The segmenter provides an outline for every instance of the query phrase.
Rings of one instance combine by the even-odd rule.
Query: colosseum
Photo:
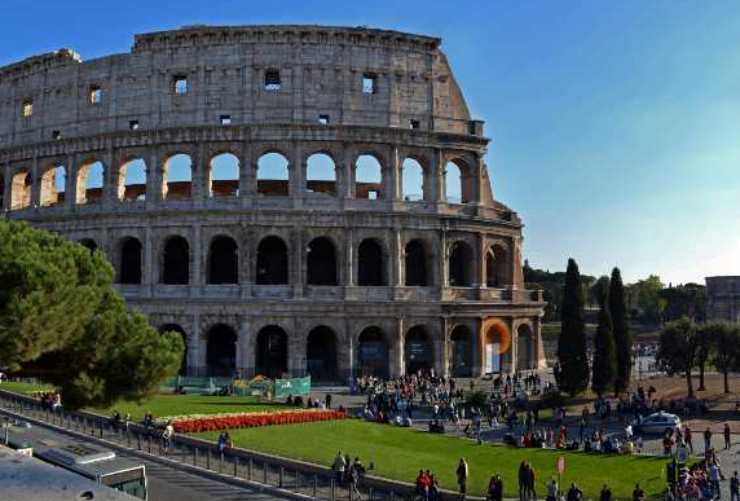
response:
[[[714,276],[705,278],[707,290],[707,319],[735,323],[740,323],[740,276]]]
[[[180,332],[187,347],[182,369],[187,374],[310,375],[316,380],[340,382],[360,373],[393,376],[421,370],[462,377],[542,367],[541,319],[544,305],[541,291],[526,290],[521,270],[522,222],[515,212],[495,199],[484,158],[489,143],[480,120],[473,120],[437,38],[376,29],[309,26],[192,27],[137,35],[131,52],[84,61],[69,48],[35,56],[0,68],[0,200],[4,217],[28,221],[105,253],[115,268],[117,285],[130,307],[144,312],[156,328]]]

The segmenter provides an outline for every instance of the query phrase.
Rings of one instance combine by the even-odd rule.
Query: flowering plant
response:
[[[195,414],[191,415],[162,417],[156,421],[165,423],[171,421],[175,431],[179,433],[195,433],[207,431],[275,425],[305,423],[310,422],[343,419],[347,417],[345,412],[334,410],[312,409],[298,409],[270,412],[248,413],[234,413],[203,415]]]

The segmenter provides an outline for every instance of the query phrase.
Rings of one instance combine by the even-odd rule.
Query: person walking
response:
[[[172,424],[172,421],[168,421],[166,426],[162,434],[162,442],[164,451],[164,455],[167,455],[169,450],[170,445],[174,432],[174,428]]]
[[[464,458],[460,458],[460,460],[456,472],[457,480],[459,488],[460,495],[460,499],[464,500],[466,495],[466,487],[467,479],[469,474],[469,470],[468,465]]]
[[[721,490],[720,486],[721,472],[719,467],[715,461],[709,467],[709,478],[711,489],[712,495],[715,500],[719,500],[721,497]]]
[[[575,483],[572,483],[567,493],[566,498],[567,501],[581,501],[583,497],[583,492],[579,489]]]
[[[526,493],[528,499],[536,501],[537,500],[537,496],[535,488],[536,480],[536,473],[535,468],[530,463],[527,470]]]
[[[712,433],[709,427],[707,427],[703,434],[704,440],[704,449],[705,453],[710,450],[711,446],[711,443]]]
[[[489,482],[488,493],[488,499],[491,501],[503,501],[503,482],[500,475],[497,474],[492,476]]]
[[[599,501],[611,501],[612,499],[612,494],[611,489],[606,485],[608,484],[604,484],[601,490],[600,494]]]
[[[558,501],[558,483],[553,477],[546,485],[547,494],[546,501]]]
[[[521,461],[518,473],[519,491],[519,497],[520,501],[526,501],[527,489],[528,465],[527,461]]]
[[[691,429],[687,424],[684,431],[684,439],[686,444],[689,449],[691,454],[693,454],[694,453],[692,441],[692,431]]]
[[[731,430],[729,424],[730,423],[725,423],[723,432],[724,438],[725,450],[727,450],[731,448]]]
[[[645,497],[645,493],[643,489],[640,487],[639,483],[636,483],[634,491],[633,489],[632,497],[632,501],[644,501]]]
[[[730,501],[740,501],[740,480],[738,477],[738,473],[736,470],[730,480],[730,497],[731,495]]]
[[[332,465],[332,469],[334,470],[337,485],[341,485],[343,481],[344,473],[346,465],[345,460],[342,454],[341,449],[337,454]]]

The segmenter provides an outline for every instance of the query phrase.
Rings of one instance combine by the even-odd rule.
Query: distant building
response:
[[[740,324],[740,276],[716,276],[714,277],[706,277],[707,293],[707,320],[722,320]]]

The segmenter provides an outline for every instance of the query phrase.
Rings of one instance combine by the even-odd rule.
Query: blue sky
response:
[[[486,134],[493,139],[487,159],[496,197],[519,212],[525,223],[525,255],[534,266],[561,271],[568,257],[575,257],[584,272],[601,275],[617,264],[629,282],[655,272],[666,282],[702,281],[705,275],[740,273],[740,2],[627,1],[507,2],[490,1],[444,2],[421,1],[389,2],[291,1],[275,2],[231,1],[125,2],[66,2],[2,0],[0,30],[3,34],[0,65],[59,47],[72,47],[86,59],[129,50],[134,33],[173,28],[188,24],[269,24],[276,23],[365,25],[439,36],[474,116],[486,121]]]

